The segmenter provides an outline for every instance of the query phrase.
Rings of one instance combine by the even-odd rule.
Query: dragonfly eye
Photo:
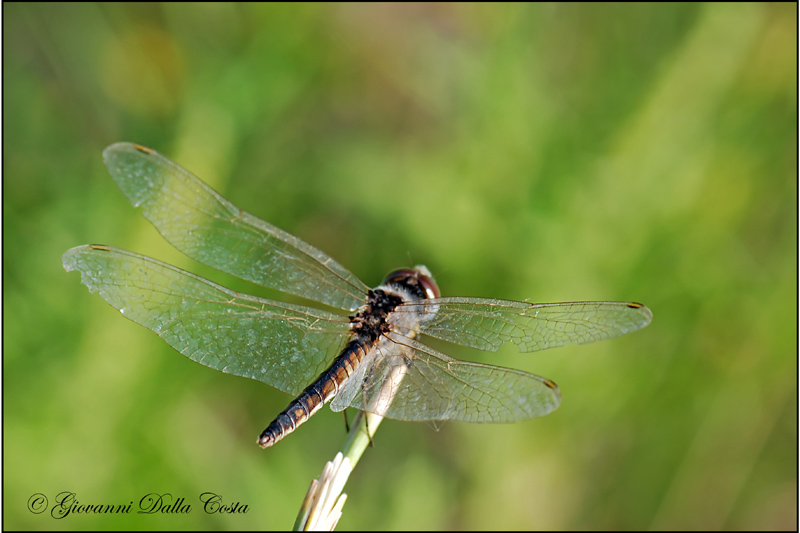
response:
[[[439,290],[430,272],[425,266],[420,265],[413,268],[399,269],[391,272],[382,283],[386,285],[397,285],[405,287],[410,287],[422,297],[429,299],[441,297]]]

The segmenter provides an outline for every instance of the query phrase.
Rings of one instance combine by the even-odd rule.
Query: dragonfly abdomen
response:
[[[327,369],[277,416],[262,433],[258,440],[258,444],[264,448],[270,447],[290,433],[307,420],[337,394],[345,380],[352,374],[363,359],[366,351],[361,341],[354,340],[349,343],[328,369]]]

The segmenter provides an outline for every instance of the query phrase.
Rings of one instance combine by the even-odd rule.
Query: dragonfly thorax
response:
[[[401,318],[394,320],[389,319],[390,314],[399,306],[411,302],[439,297],[439,290],[426,266],[417,266],[413,268],[398,269],[390,273],[379,287],[368,291],[368,299],[355,316],[350,318],[351,329],[357,339],[368,345],[377,340],[379,336],[391,330],[393,326],[407,333],[416,329],[415,325],[409,322],[417,322],[420,316],[412,316],[407,313]]]
[[[387,317],[397,306],[403,303],[404,298],[397,294],[389,294],[383,289],[368,290],[368,299],[365,305],[361,307],[356,315],[350,318],[351,329],[357,338],[363,342],[370,344],[375,341],[378,337],[388,329]]]

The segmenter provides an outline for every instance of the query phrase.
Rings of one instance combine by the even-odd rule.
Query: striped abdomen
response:
[[[363,359],[366,353],[361,342],[352,340],[344,349],[341,355],[337,357],[331,366],[326,370],[294,400],[289,405],[262,433],[258,440],[258,444],[264,448],[271,446],[293,431],[335,396],[346,379],[352,374]]]

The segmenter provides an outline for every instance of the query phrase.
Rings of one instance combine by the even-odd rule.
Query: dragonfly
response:
[[[121,191],[174,247],[195,260],[248,281],[333,308],[339,312],[267,299],[238,292],[155,259],[105,245],[90,244],[69,249],[61,258],[66,271],[79,270],[82,283],[131,320],[151,330],[180,353],[198,363],[226,373],[257,380],[295,397],[259,436],[257,443],[264,448],[274,445],[329,402],[333,412],[349,407],[402,421],[506,423],[547,415],[560,405],[560,390],[552,380],[518,370],[454,359],[419,340],[424,336],[492,353],[508,342],[524,352],[610,339],[646,327],[653,317],[647,306],[633,302],[534,303],[484,298],[444,297],[426,266],[399,269],[389,274],[380,285],[372,289],[328,255],[291,234],[236,207],[188,171],[150,148],[130,143],[114,143],[104,151],[104,162]]]

